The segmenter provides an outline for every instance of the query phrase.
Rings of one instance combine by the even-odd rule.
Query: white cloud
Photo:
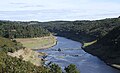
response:
[[[120,1],[116,0],[105,0],[107,1],[101,0],[3,0],[0,4],[0,13],[1,17],[0,19],[15,20],[38,20],[42,21],[55,20],[69,20],[90,19],[99,19],[109,17],[114,17],[119,16],[120,10]]]

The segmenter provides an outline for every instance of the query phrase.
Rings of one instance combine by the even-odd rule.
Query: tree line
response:
[[[22,25],[23,24],[16,24],[18,23],[14,24],[10,24],[10,22],[8,23],[3,23],[5,24],[0,23],[1,24],[0,27],[0,36],[8,38],[29,38],[40,37],[49,36],[50,34],[51,33],[47,30],[42,28],[42,27],[35,25],[28,25],[27,23]]]
[[[120,18],[109,18],[101,20],[89,21],[90,20],[86,21],[53,21],[49,22],[37,23],[39,25],[44,28],[49,30],[51,32],[55,33],[60,36],[65,36],[65,37],[80,41],[80,40],[85,41],[90,41],[102,38],[104,36],[110,31],[116,27],[120,26]]]

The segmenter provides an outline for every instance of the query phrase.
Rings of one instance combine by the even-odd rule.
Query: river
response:
[[[40,52],[44,52],[48,54],[48,56],[44,59],[49,60],[45,62],[46,64],[50,62],[58,64],[60,66],[61,66],[62,69],[64,69],[64,67],[69,65],[70,64],[74,64],[76,65],[78,70],[80,70],[81,73],[120,73],[120,71],[107,65],[102,61],[96,57],[91,55],[91,54],[86,53],[85,51],[81,49],[82,44],[76,41],[71,40],[66,38],[57,36],[57,45],[54,46],[48,49],[40,50],[37,51]],[[61,50],[62,51],[58,51],[59,47]]]

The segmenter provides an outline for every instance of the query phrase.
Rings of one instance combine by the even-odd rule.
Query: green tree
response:
[[[62,73],[62,71],[60,67],[56,64],[52,64],[51,66],[50,64],[50,73]]]
[[[70,64],[67,68],[66,66],[65,69],[66,73],[80,73],[77,69],[77,68],[74,64]]]

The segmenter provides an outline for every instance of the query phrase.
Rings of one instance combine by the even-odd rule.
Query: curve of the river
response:
[[[73,65],[74,63],[77,67],[79,71],[80,70],[81,73],[120,73],[120,71],[107,65],[102,61],[96,57],[91,55],[91,54],[86,53],[85,51],[81,49],[81,45],[82,47],[81,43],[80,43],[76,41],[71,40],[63,37],[58,37],[57,35],[57,45],[56,45],[51,48],[42,50],[38,50],[38,52],[44,52],[48,54],[47,58],[45,59],[49,61],[44,62],[46,63],[50,63],[49,62],[55,63],[62,67],[63,70],[65,66],[67,66],[72,63]],[[59,48],[62,51],[58,51]]]

